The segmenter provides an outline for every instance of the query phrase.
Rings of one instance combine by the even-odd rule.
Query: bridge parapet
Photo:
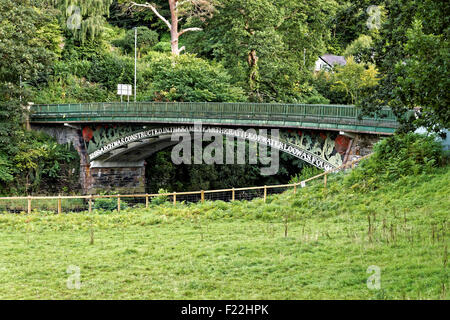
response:
[[[385,107],[379,116],[369,117],[361,117],[361,110],[355,106],[339,105],[278,104],[258,103],[204,103],[192,102],[178,103],[150,102],[122,103],[103,103],[34,105],[31,109],[31,123],[153,123],[188,124],[199,122],[210,125],[218,125],[264,127],[316,129],[388,135],[393,134],[399,124],[391,109]]]

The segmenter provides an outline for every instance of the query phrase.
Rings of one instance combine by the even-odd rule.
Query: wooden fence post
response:
[[[93,196],[91,195],[90,194],[89,201],[89,213],[93,212],[92,211],[92,200]]]
[[[294,186],[294,194],[296,194],[297,188],[297,183],[295,183]]]
[[[267,187],[265,184],[264,189],[264,202],[266,202],[267,198]]]
[[[236,189],[232,188],[232,201],[235,201],[235,190]]]
[[[173,205],[176,206],[176,192],[174,192],[173,195]]]
[[[119,213],[121,209],[121,207],[120,209],[121,205],[121,202],[120,195],[118,195],[117,200],[117,206],[118,204],[117,209]]]
[[[62,208],[62,202],[61,204],[62,200],[60,195],[59,194],[58,203],[58,214],[61,214]]]
[[[148,208],[149,204],[149,198],[148,194],[146,194],[145,201],[145,207]]]
[[[201,202],[204,203],[205,199],[204,194],[204,190],[201,190]]]
[[[31,196],[28,196],[28,211],[27,209],[29,215],[30,213],[31,215]]]

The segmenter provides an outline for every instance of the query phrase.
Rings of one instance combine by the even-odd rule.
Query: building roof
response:
[[[319,58],[332,67],[337,64],[342,66],[346,65],[346,60],[344,56],[340,56],[329,54],[325,54],[319,57]]]

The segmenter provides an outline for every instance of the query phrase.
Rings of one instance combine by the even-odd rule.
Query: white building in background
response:
[[[317,72],[321,70],[329,71],[332,70],[335,65],[345,66],[346,64],[346,60],[344,56],[340,56],[329,54],[325,54],[321,56],[319,56],[319,59],[315,62],[315,67],[314,71]]]

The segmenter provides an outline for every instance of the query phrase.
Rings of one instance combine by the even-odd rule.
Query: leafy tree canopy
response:
[[[109,16],[109,9],[113,1],[114,0],[53,0],[55,6],[61,9],[64,14],[65,20],[63,23],[76,39],[82,43],[88,40],[92,41],[102,33],[103,24],[105,23],[105,16]]]
[[[148,68],[143,77],[150,83],[150,93],[153,99],[165,101],[194,101],[227,102],[234,102],[245,101],[246,98],[242,89],[231,84],[231,77],[225,69],[220,64],[212,63],[188,54],[177,56],[172,56],[169,54],[156,54],[150,58]]]
[[[382,105],[389,105],[403,124],[403,131],[409,131],[421,126],[438,133],[444,128],[449,128],[450,110],[448,106],[449,96],[448,92],[450,75],[448,66],[450,57],[449,44],[450,25],[449,20],[450,5],[447,1],[429,0],[418,2],[403,0],[386,1],[387,19],[381,26],[380,34],[375,43],[376,61],[381,73],[382,80],[371,96],[363,102],[363,106],[366,113],[371,113],[379,111]],[[405,116],[416,107],[416,117]]]
[[[223,62],[224,66],[231,71],[234,81],[246,89],[251,99],[257,101],[273,101],[296,102],[301,96],[302,92],[297,90],[304,81],[310,77],[312,67],[319,54],[323,53],[330,35],[327,23],[336,8],[336,2],[332,0],[320,1],[312,1],[284,0],[280,1],[258,0],[224,0],[217,7],[218,13],[210,20],[205,23],[204,32],[190,35],[194,46],[194,50],[206,57],[211,57]]]

